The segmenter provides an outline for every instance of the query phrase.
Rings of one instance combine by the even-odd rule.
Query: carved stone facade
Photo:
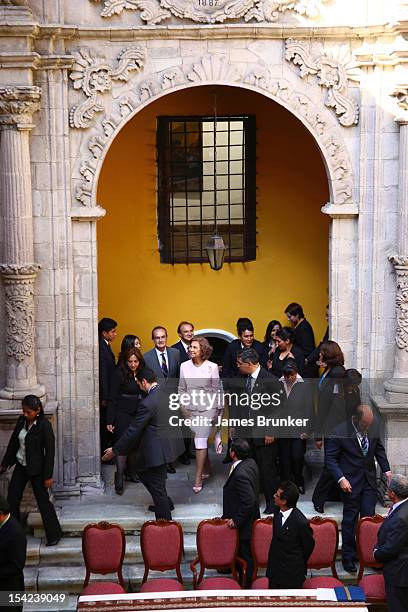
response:
[[[1,241],[0,346],[4,346],[0,367],[0,413],[16,405],[24,392],[35,392],[58,404],[58,486],[65,495],[101,488],[98,434],[97,325],[98,313],[96,246],[96,223],[106,213],[97,202],[98,179],[107,151],[118,134],[134,116],[152,102],[171,93],[205,85],[229,86],[253,91],[284,107],[302,123],[318,146],[326,168],[330,200],[321,210],[330,217],[330,281],[331,335],[343,346],[349,366],[362,370],[378,405],[407,401],[404,378],[408,378],[407,321],[407,276],[408,238],[406,22],[402,20],[404,1],[391,8],[386,0],[78,0],[43,3],[39,0],[0,1],[1,59],[0,113]]]

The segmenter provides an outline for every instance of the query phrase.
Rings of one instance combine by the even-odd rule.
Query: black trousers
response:
[[[277,444],[275,442],[269,445],[257,446],[254,445],[253,448],[255,455],[254,457],[258,466],[260,473],[260,479],[261,487],[264,493],[267,507],[271,507],[274,506],[274,494],[278,487],[279,482],[276,462],[277,456]]]
[[[239,541],[238,556],[247,563],[246,578],[245,584],[243,584],[243,588],[250,588],[252,581],[252,577],[254,566],[254,564],[251,552],[251,543],[249,539],[241,539],[241,537]],[[242,573],[240,566],[238,564],[238,571],[241,579]]]
[[[338,489],[339,489],[338,485],[332,475],[324,465],[318,481],[316,485],[312,496],[312,500],[315,505],[324,507],[325,502],[329,500],[336,501],[340,498]]]
[[[303,466],[304,468],[304,457],[306,450],[306,441],[299,438],[279,438],[278,441],[279,465],[280,477],[281,481],[292,480],[299,486],[304,487]]]
[[[8,494],[8,500],[10,507],[11,514],[18,520],[20,520],[20,505],[24,490],[30,480],[41,515],[46,535],[47,541],[58,539],[62,536],[62,531],[53,505],[50,501],[48,492],[43,483],[43,477],[39,475],[37,476],[29,476],[25,467],[17,462],[9,485]]]
[[[155,508],[155,513],[156,519],[163,519],[172,520],[170,508],[170,501],[166,489],[166,465],[159,466],[153,467],[138,472],[138,476],[143,484],[149,492],[151,494]]]
[[[357,558],[356,547],[356,543],[355,539],[357,522],[359,517],[370,516],[374,515],[377,498],[377,492],[367,481],[359,495],[342,493],[343,508],[342,531],[342,557],[343,561],[353,561]]]
[[[385,578],[385,588],[386,592],[388,609],[392,612],[407,612],[408,608],[408,587],[401,587],[395,586],[391,584]]]

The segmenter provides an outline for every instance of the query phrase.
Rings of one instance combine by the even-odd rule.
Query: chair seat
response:
[[[97,595],[122,594],[126,592],[120,584],[113,582],[97,582],[90,584],[81,591],[81,596],[90,595]]]
[[[218,590],[222,589],[227,590],[241,590],[241,586],[232,578],[224,577],[215,577],[211,578],[207,578],[202,581],[199,586],[199,590]]]
[[[183,591],[184,587],[178,580],[170,578],[160,578],[148,580],[141,585],[140,592],[160,592]]]
[[[333,577],[329,576],[320,576],[307,579],[303,584],[303,588],[307,589],[328,588],[343,587],[343,583],[339,580]]]
[[[367,575],[362,578],[358,585],[362,588],[366,596],[367,600],[384,601],[386,600],[385,585],[384,578],[382,574],[375,574],[371,575]]]
[[[257,578],[252,582],[251,589],[268,589],[269,587],[269,581],[267,577],[261,577]]]

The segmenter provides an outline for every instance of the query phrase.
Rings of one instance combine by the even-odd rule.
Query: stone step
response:
[[[64,565],[68,566],[73,565],[83,565],[82,540],[80,537],[63,537],[56,546],[47,547],[44,539],[29,536],[27,539],[27,557],[26,566],[46,565],[44,566]],[[126,544],[125,563],[132,564],[143,564],[143,560],[141,552],[139,534],[137,536],[126,534]],[[184,534],[184,560],[190,562],[197,556],[196,543],[196,536],[193,534]]]
[[[64,534],[80,536],[86,524],[107,520],[121,525],[127,534],[138,534],[145,521],[154,519],[154,514],[149,512],[147,508],[128,505],[116,505],[104,504],[100,503],[65,505],[57,511]],[[185,534],[195,534],[199,522],[204,519],[222,515],[222,505],[214,503],[191,504],[177,504],[172,514],[174,519],[180,523]],[[33,531],[35,537],[39,538],[44,537],[44,531],[40,514],[32,511],[28,516],[28,525]],[[342,508],[342,503],[328,502],[325,507],[325,514],[320,516],[333,518],[337,521],[341,530]],[[302,501],[298,505],[301,511],[309,518],[317,515],[311,501]],[[387,509],[377,505],[376,513],[387,515]]]
[[[81,592],[85,574],[85,567],[81,565],[67,567],[43,565],[45,566],[29,567],[24,569],[26,587],[26,591],[51,592],[56,593],[77,594]],[[123,569],[123,575],[127,592],[139,592],[144,570],[143,566],[124,564]],[[192,574],[189,563],[182,563],[181,571],[186,590],[191,590],[193,586]],[[356,584],[356,575],[347,574],[339,561],[336,565],[340,580],[346,584]],[[168,577],[176,578],[175,571],[161,572],[150,572],[149,578]],[[94,574],[91,582],[116,580],[114,575],[103,576]],[[312,576],[328,576],[332,574],[329,568],[322,570],[313,570]],[[206,570],[206,577],[219,575],[215,570]],[[260,570],[259,575],[264,575],[264,570]]]

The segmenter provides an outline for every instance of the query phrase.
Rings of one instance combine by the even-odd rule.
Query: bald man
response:
[[[325,460],[327,468],[336,480],[340,488],[343,505],[342,536],[342,556],[343,566],[346,571],[352,573],[356,572],[355,562],[357,558],[356,552],[355,535],[357,523],[359,516],[374,516],[377,498],[377,488],[375,459],[389,480],[391,476],[390,466],[388,462],[383,444],[378,436],[376,425],[372,409],[365,405],[360,405],[357,409],[356,415],[340,425],[333,432],[333,437],[326,439],[325,444]]]

